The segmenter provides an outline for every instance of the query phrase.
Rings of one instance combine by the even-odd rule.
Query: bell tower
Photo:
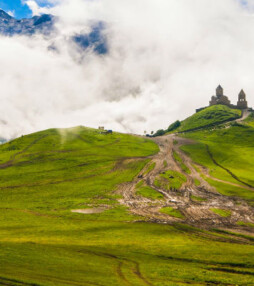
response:
[[[248,108],[248,104],[246,100],[246,95],[244,91],[242,90],[241,90],[238,96],[237,108],[238,107],[240,109],[246,109]]]

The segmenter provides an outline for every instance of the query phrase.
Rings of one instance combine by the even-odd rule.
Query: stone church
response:
[[[246,95],[242,89],[238,96],[238,100],[237,105],[235,105],[231,104],[231,103],[227,96],[224,95],[224,93],[223,88],[219,85],[216,90],[216,95],[211,97],[210,106],[220,104],[228,106],[232,108],[244,109],[248,109],[248,104],[246,100]]]

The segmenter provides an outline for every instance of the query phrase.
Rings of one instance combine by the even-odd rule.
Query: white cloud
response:
[[[235,104],[241,87],[245,89],[250,104],[254,106],[254,84],[252,78],[254,71],[254,20],[249,11],[242,7],[239,1],[231,0],[120,0],[96,0],[92,1],[78,0],[62,0],[57,6],[47,9],[59,17],[58,32],[55,42],[60,52],[57,54],[47,50],[50,40],[38,36],[31,38],[21,37],[1,38],[0,45],[0,83],[1,87],[0,124],[0,136],[10,137],[50,127],[64,127],[80,125],[95,127],[103,125],[111,129],[122,131],[143,133],[143,130],[154,130],[167,127],[172,121],[191,115],[195,109],[208,104],[210,97],[219,83],[225,88],[225,92]],[[110,53],[103,57],[88,52],[81,61],[73,46],[69,46],[62,40],[75,32],[88,29],[91,20],[96,21],[105,21],[107,25],[106,33],[108,38]],[[38,7],[34,6],[35,14]]]
[[[14,10],[12,11],[7,11],[7,12],[10,16],[15,17],[15,11]]]
[[[42,4],[42,2],[40,3],[40,1],[30,0],[24,0],[22,1],[24,5],[27,5],[32,12],[33,16],[36,16],[44,14],[48,14],[50,10],[50,8],[51,7],[47,6],[42,7],[38,4]]]

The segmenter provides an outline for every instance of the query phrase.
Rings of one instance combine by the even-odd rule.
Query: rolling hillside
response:
[[[1,210],[0,223],[0,285],[48,286],[87,285],[156,285],[160,286],[177,285],[252,285],[254,270],[253,257],[254,251],[253,238],[248,234],[223,231],[213,224],[213,220],[222,226],[224,222],[231,224],[230,211],[211,208],[209,204],[222,199],[222,205],[233,202],[233,207],[242,211],[241,200],[233,200],[229,197],[203,191],[198,187],[204,182],[196,180],[192,185],[193,167],[186,162],[176,147],[181,142],[166,136],[153,141],[140,137],[121,134],[105,135],[96,130],[80,127],[63,130],[51,129],[22,137],[0,146],[0,206]],[[193,207],[201,210],[205,208],[212,227],[199,228],[192,225],[192,218],[188,215]],[[190,184],[197,195],[186,196]],[[239,226],[244,232],[253,227],[251,226]],[[174,159],[171,155],[171,148],[175,149]]]
[[[210,178],[207,179],[210,184],[218,189],[222,193],[229,195],[235,195],[240,196],[248,200],[254,205],[254,201],[253,192],[234,187],[223,182],[229,182],[247,187],[254,188],[254,182],[253,171],[254,165],[253,157],[254,153],[254,132],[252,114],[249,118],[240,124],[234,123],[230,126],[225,127],[221,126],[212,130],[209,129],[195,132],[186,133],[183,137],[195,140],[193,144],[189,144],[181,147],[183,151],[184,151],[199,165],[204,166],[211,171],[209,171]]]
[[[241,111],[236,109],[232,109],[226,106],[222,105],[214,105],[216,106],[211,106],[195,114],[181,122],[181,126],[176,131],[181,132],[198,128],[202,128],[207,126],[211,126],[215,125],[240,118],[241,114]]]
[[[190,156],[201,156],[195,159],[200,163],[213,163],[207,151],[206,146],[209,146],[210,153],[212,153],[214,158],[230,169],[234,173],[238,174],[239,179],[243,181],[248,185],[254,186],[254,179],[252,169],[254,167],[254,163],[252,158],[254,145],[254,128],[242,125],[237,125],[229,128],[211,131],[206,131],[198,132],[186,135],[189,138],[194,139],[200,143],[192,145],[188,145],[185,149],[189,149]],[[216,170],[221,169],[213,165],[208,167],[216,174]],[[228,180],[235,181],[229,174],[225,174]],[[202,156],[203,152],[207,154],[207,156]]]
[[[211,106],[204,109],[196,113],[182,121],[177,121],[169,126],[166,130],[161,129],[156,132],[154,136],[160,136],[166,134],[170,134],[178,132],[194,131],[199,129],[203,129],[216,126],[223,123],[233,121],[241,117],[241,110],[236,109],[232,109],[224,105],[214,105],[216,106]]]

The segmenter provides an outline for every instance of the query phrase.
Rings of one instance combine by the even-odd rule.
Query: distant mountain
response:
[[[6,142],[6,140],[2,138],[0,138],[0,145]]]
[[[18,20],[12,17],[4,11],[0,9],[0,33],[7,36],[13,36],[18,34],[27,35],[31,35],[37,33],[37,32],[45,34],[49,34],[53,30],[55,17],[51,15],[34,16],[34,17],[28,19],[24,19]]]
[[[106,36],[102,33],[105,29],[105,24],[101,22],[99,22],[91,27],[92,31],[88,34],[78,34],[73,37],[73,39],[78,45],[84,49],[86,49],[92,47],[94,51],[95,52],[99,54],[105,54],[108,52],[108,48]]]
[[[32,35],[38,33],[45,35],[50,35],[55,29],[55,23],[57,19],[54,15],[45,14],[40,16],[35,16],[31,18],[23,19],[19,20],[14,18],[4,11],[0,9],[0,34],[11,37],[17,35]],[[108,51],[107,38],[103,35],[103,31],[106,25],[100,22],[92,25],[90,33],[79,34],[75,34],[69,38],[74,41],[83,50],[90,49],[99,54],[106,54]]]

